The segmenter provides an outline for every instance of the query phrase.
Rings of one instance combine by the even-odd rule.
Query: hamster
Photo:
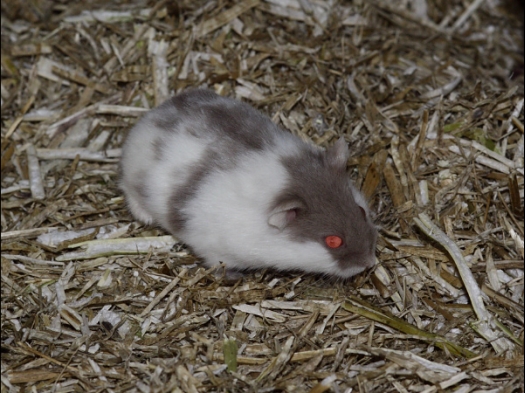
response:
[[[130,211],[136,219],[146,224],[159,226],[185,243],[209,266],[222,262],[233,272],[250,269],[269,268],[317,273],[345,278],[353,276],[374,265],[377,231],[372,222],[366,200],[346,176],[346,166],[349,154],[344,138],[340,139],[326,151],[282,130],[267,117],[246,103],[220,96],[207,89],[194,89],[184,91],[151,110],[130,130],[122,149],[120,185]]]

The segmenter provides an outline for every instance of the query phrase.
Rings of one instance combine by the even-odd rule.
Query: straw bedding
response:
[[[387,0],[91,1],[2,1],[1,95],[2,117],[1,391],[6,392],[385,392],[523,392],[524,261],[523,186],[523,10],[521,1],[473,0]],[[163,231],[134,222],[117,187],[119,150],[127,131],[143,113],[176,92],[201,85],[252,104],[285,129],[326,148],[343,134],[350,146],[349,174],[369,199],[380,229],[376,267],[348,281],[290,272],[255,271],[234,282],[222,278],[220,267],[204,270],[189,250]]]

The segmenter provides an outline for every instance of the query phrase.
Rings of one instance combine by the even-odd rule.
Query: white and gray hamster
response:
[[[218,95],[208,89],[193,89],[174,96],[158,107],[148,112],[131,130],[123,146],[120,185],[132,214],[143,223],[158,225],[191,247],[208,267],[223,261],[228,269],[238,270],[266,268],[294,270],[338,276],[344,278],[355,275],[374,265],[377,233],[364,197],[352,184],[345,173],[349,150],[342,138],[326,151],[304,142],[297,137],[280,129],[269,118],[245,103]]]

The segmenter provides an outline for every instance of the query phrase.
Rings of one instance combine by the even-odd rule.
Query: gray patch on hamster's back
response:
[[[188,177],[185,183],[174,188],[169,198],[169,230],[176,232],[183,230],[187,220],[183,211],[187,204],[197,192],[206,177],[215,171],[232,169],[235,165],[239,156],[251,151],[259,151],[265,148],[271,148],[276,142],[276,136],[280,133],[285,134],[269,118],[247,104],[228,98],[222,97],[209,90],[203,89],[195,89],[186,91],[170,99],[154,110],[150,118],[156,126],[168,133],[184,131],[197,138],[207,139],[211,136],[217,137],[214,143],[210,143],[203,156],[191,169]],[[160,138],[154,145],[159,156],[168,153],[165,146]]]
[[[152,144],[153,151],[154,153],[153,158],[156,162],[162,159],[164,151],[165,142],[162,137],[158,137],[151,142]]]
[[[269,118],[247,104],[230,98],[222,97],[207,89],[193,89],[184,92],[171,98],[153,111],[151,118],[156,126],[168,132],[175,132],[180,131],[182,127],[193,136],[200,137],[212,135],[218,136],[221,143],[227,143],[231,149],[238,150],[235,146],[241,146],[245,149],[254,150],[260,150],[273,144],[277,133],[283,133]]]
[[[151,118],[155,126],[165,131],[170,132],[177,131],[179,124],[184,118],[192,115],[196,115],[196,108],[206,102],[214,101],[218,95],[207,89],[194,89],[185,91],[170,98],[152,111],[150,112]]]
[[[291,222],[288,227],[288,232],[293,239],[299,241],[312,240],[320,243],[324,246],[324,237],[332,235],[342,236],[344,241],[344,247],[331,249],[325,247],[340,264],[342,268],[349,267],[350,263],[361,257],[366,257],[375,245],[375,228],[367,221],[366,214],[355,202],[352,191],[348,184],[348,179],[344,169],[336,170],[330,166],[324,152],[306,147],[300,155],[282,158],[282,162],[290,175],[290,182],[288,186],[275,200],[276,206],[282,203],[299,199],[306,207],[298,212],[297,219]]]
[[[204,109],[207,121],[211,128],[222,134],[236,144],[242,144],[245,149],[256,150],[262,150],[268,143],[272,141],[275,133],[272,128],[276,127],[270,120],[246,104],[225,100],[224,104],[231,104],[226,106],[215,106],[211,105]]]

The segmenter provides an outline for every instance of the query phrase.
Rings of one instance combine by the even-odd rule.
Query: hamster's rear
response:
[[[146,114],[130,132],[124,145],[121,166],[121,186],[132,214],[142,222],[160,226],[187,244],[209,265],[223,261],[228,268],[245,269],[268,267],[280,269],[292,269],[350,277],[373,265],[376,234],[365,200],[346,177],[347,146],[342,139],[325,152],[280,129],[266,116],[244,103],[217,95],[209,90],[195,89],[179,94]]]

